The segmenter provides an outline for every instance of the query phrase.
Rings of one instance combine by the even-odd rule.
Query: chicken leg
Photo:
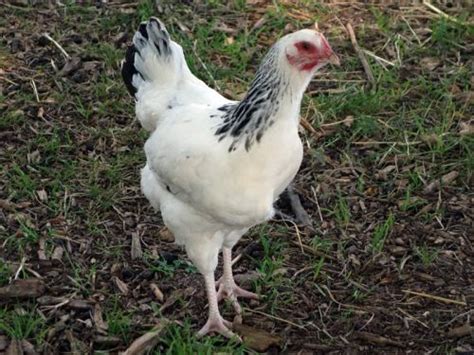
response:
[[[242,311],[241,307],[237,299],[239,297],[245,298],[258,299],[259,297],[257,294],[247,291],[239,287],[235,282],[232,271],[232,257],[231,248],[223,247],[223,276],[219,283],[219,289],[217,295],[218,302],[224,298],[228,299],[232,302],[235,312],[240,315]]]
[[[219,311],[218,306],[217,296],[214,275],[215,274],[211,273],[204,275],[205,284],[208,300],[209,315],[206,323],[200,330],[197,334],[198,337],[201,337],[211,332],[216,332],[221,334],[228,338],[237,337],[240,341],[240,338],[228,328],[232,328],[232,323],[223,319]]]

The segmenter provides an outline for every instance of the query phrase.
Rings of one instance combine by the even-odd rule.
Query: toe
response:
[[[236,286],[234,290],[234,293],[237,297],[255,299],[259,299],[259,296],[255,293],[245,290],[237,286]]]
[[[207,334],[215,332],[223,335],[228,338],[236,338],[241,341],[240,337],[234,333],[228,328],[232,328],[232,323],[222,318],[216,318],[214,319],[208,319],[205,325],[201,328],[197,334],[198,339],[199,338]]]

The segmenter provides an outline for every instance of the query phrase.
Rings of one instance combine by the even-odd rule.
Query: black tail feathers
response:
[[[133,44],[128,47],[125,57],[125,59],[122,63],[121,72],[123,80],[130,94],[134,97],[138,88],[133,83],[133,79],[135,75],[139,75],[143,81],[152,79],[149,73],[144,72],[143,66],[136,62],[136,55],[140,56],[141,64],[152,58],[146,58],[151,54],[161,57],[171,55],[170,38],[168,33],[162,22],[157,17],[151,17],[149,20],[140,24],[133,38]]]

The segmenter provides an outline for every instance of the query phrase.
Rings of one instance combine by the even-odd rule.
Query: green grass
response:
[[[429,247],[425,245],[420,245],[422,246],[416,246],[414,250],[416,255],[425,267],[428,267],[435,263],[439,255],[439,249],[433,247]]]
[[[7,284],[11,276],[12,278],[13,274],[11,270],[4,261],[3,259],[0,259],[0,287],[1,287]]]
[[[6,334],[10,339],[24,340],[34,340],[38,345],[42,342],[46,334],[47,329],[45,325],[45,321],[36,310],[37,309],[30,305],[26,308],[17,308],[13,309],[9,308],[0,308],[0,331]]]
[[[248,354],[250,349],[249,349],[242,344],[234,341],[228,341],[219,336],[211,337],[205,337],[201,339],[196,339],[195,332],[191,327],[189,322],[185,321],[181,326],[173,323],[168,326],[161,338],[160,343],[151,354],[204,354],[209,355],[219,353]]]
[[[347,201],[343,196],[339,195],[337,199],[335,208],[334,209],[334,215],[336,220],[340,226],[342,228],[346,228],[350,221],[351,215],[349,207]]]
[[[130,339],[130,333],[132,329],[132,320],[131,313],[128,311],[123,309],[119,302],[118,298],[114,297],[116,298],[112,298],[110,308],[105,310],[105,320],[108,326],[108,332],[110,335],[117,336],[123,339],[128,342]]]
[[[30,66],[11,55],[10,38],[0,44],[0,59],[6,69],[18,67],[19,74],[7,78],[21,85],[15,90],[2,80],[0,130],[13,132],[2,147],[1,198],[17,203],[30,203],[31,207],[16,209],[5,214],[7,223],[0,230],[1,253],[15,263],[25,255],[31,263],[41,237],[46,239],[46,256],[50,256],[61,235],[77,240],[63,257],[66,290],[84,298],[117,294],[107,277],[113,264],[151,270],[155,279],[172,289],[188,286],[170,282],[184,273],[199,275],[195,267],[183,258],[170,262],[151,256],[148,247],[158,242],[155,231],[158,220],[139,191],[139,169],[144,165],[143,144],[148,135],[133,122],[133,103],[121,82],[119,64],[126,50],[114,41],[116,34],[127,32],[131,35],[139,22],[157,15],[163,18],[172,37],[182,45],[190,69],[212,87],[219,86],[227,96],[236,98],[246,91],[260,60],[271,43],[289,30],[311,27],[316,20],[323,26],[338,15],[330,7],[310,0],[297,2],[273,2],[256,14],[255,7],[242,0],[193,3],[192,8],[179,4],[166,5],[163,15],[157,12],[154,0],[138,2],[131,12],[111,6],[105,9],[68,3],[61,10],[61,20],[44,28],[71,54],[92,67],[79,82],[72,76],[61,77],[52,69],[51,60],[60,67],[64,61],[54,46],[34,47],[48,61]],[[365,21],[354,25],[360,46],[396,64],[384,68],[371,57],[367,57],[376,79],[375,87],[367,88],[362,67],[341,26],[330,26],[324,30],[342,58],[342,67],[329,69],[310,89],[317,93],[304,98],[302,111],[315,128],[325,130],[324,125],[352,116],[354,120],[350,127],[342,126],[318,140],[303,132],[308,155],[297,183],[306,188],[314,182],[323,185],[320,202],[324,223],[319,223],[316,210],[312,210],[317,234],[302,230],[301,237],[304,243],[332,258],[303,254],[290,242],[296,239],[294,229],[273,222],[254,228],[249,235],[259,243],[259,257],[244,260],[244,265],[261,273],[252,288],[264,297],[257,309],[286,319],[300,299],[298,292],[308,285],[311,291],[304,295],[314,304],[330,302],[320,285],[327,285],[339,302],[354,301],[364,306],[373,302],[376,293],[370,287],[349,285],[343,290],[337,286],[352,278],[362,285],[372,284],[372,274],[355,276],[357,271],[348,260],[349,254],[363,250],[360,262],[366,253],[389,254],[394,237],[401,237],[396,227],[415,221],[428,225],[442,221],[448,229],[455,217],[445,202],[456,193],[465,195],[474,167],[474,136],[459,134],[459,125],[472,117],[472,109],[456,92],[472,92],[472,69],[463,49],[474,37],[473,27],[434,17],[424,19],[423,29],[430,29],[420,45],[405,22],[376,6],[368,8]],[[196,323],[202,321],[202,313],[181,297],[172,308],[161,314],[159,302],[151,302],[153,317],[179,318],[183,325],[170,324],[153,353],[250,353],[244,345],[228,342],[220,337],[194,338]],[[146,313],[128,305],[124,296],[114,296],[105,301],[103,313],[109,327],[108,335],[120,337],[120,351],[148,327],[136,323],[135,318],[152,322]],[[46,328],[34,305],[21,303],[23,311],[8,308],[0,308],[0,330],[10,338],[34,340],[37,345],[43,341]],[[336,312],[329,309],[323,312],[326,324],[338,324],[330,330],[331,338],[319,331],[318,343],[337,342],[338,336],[348,331],[356,315],[351,309]],[[19,38],[26,41],[31,33],[39,33],[40,23],[16,20],[35,14],[33,7],[14,8],[8,16],[0,16],[0,27],[19,26]],[[422,265],[430,270],[443,259],[442,245],[434,247],[419,243],[412,252],[414,256],[405,267]],[[143,222],[145,260],[130,262],[128,235]],[[458,180],[440,192],[442,204],[437,204],[438,196],[423,193],[425,185],[454,170],[459,172]],[[0,263],[0,287],[7,284],[13,270]],[[422,66],[423,58],[434,58],[441,63],[436,71]],[[375,179],[377,172],[389,165],[397,166],[384,180]],[[41,103],[37,103],[30,84],[31,77],[37,82]],[[84,44],[73,44],[68,39],[72,32],[80,34]],[[253,316],[246,319],[257,327],[264,317]],[[268,328],[277,333],[286,326],[276,322]],[[65,227],[50,222],[57,217],[65,218]],[[37,193],[46,190],[47,200],[39,202]],[[418,217],[417,212],[431,204],[433,208]],[[88,251],[93,250],[96,263],[89,263]],[[457,20],[467,22],[468,14],[460,13]],[[266,20],[257,28],[251,28],[260,17]],[[370,213],[357,210],[363,201]],[[359,238],[370,225],[367,240]],[[43,119],[37,116],[39,107],[45,110]],[[219,29],[225,23],[233,33]],[[326,86],[339,92],[321,92]],[[178,21],[191,31],[182,32]],[[453,348],[438,346],[441,352]],[[291,278],[300,269],[300,278]],[[22,73],[21,66],[28,66],[28,71]],[[36,59],[30,52],[26,59]]]
[[[378,253],[382,251],[387,238],[390,234],[392,230],[395,220],[394,214],[390,213],[384,223],[381,224],[376,227],[372,236],[371,243],[370,245],[371,249],[374,253]]]

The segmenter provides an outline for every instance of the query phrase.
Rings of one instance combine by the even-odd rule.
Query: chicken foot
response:
[[[235,311],[239,316],[242,312],[241,307],[237,299],[238,297],[254,299],[258,299],[260,297],[256,294],[243,289],[236,284],[233,277],[232,268],[232,263],[231,248],[222,247],[223,256],[224,272],[222,278],[218,281],[219,287],[217,294],[217,300],[219,301],[225,298],[231,301]]]
[[[223,335],[228,338],[236,337],[240,341],[242,339],[228,328],[232,328],[232,323],[224,319],[221,315],[218,308],[218,301],[215,282],[214,276],[213,272],[204,276],[208,301],[209,314],[208,319],[204,326],[201,328],[197,334],[197,337],[201,337],[207,334],[212,332],[216,332]]]

